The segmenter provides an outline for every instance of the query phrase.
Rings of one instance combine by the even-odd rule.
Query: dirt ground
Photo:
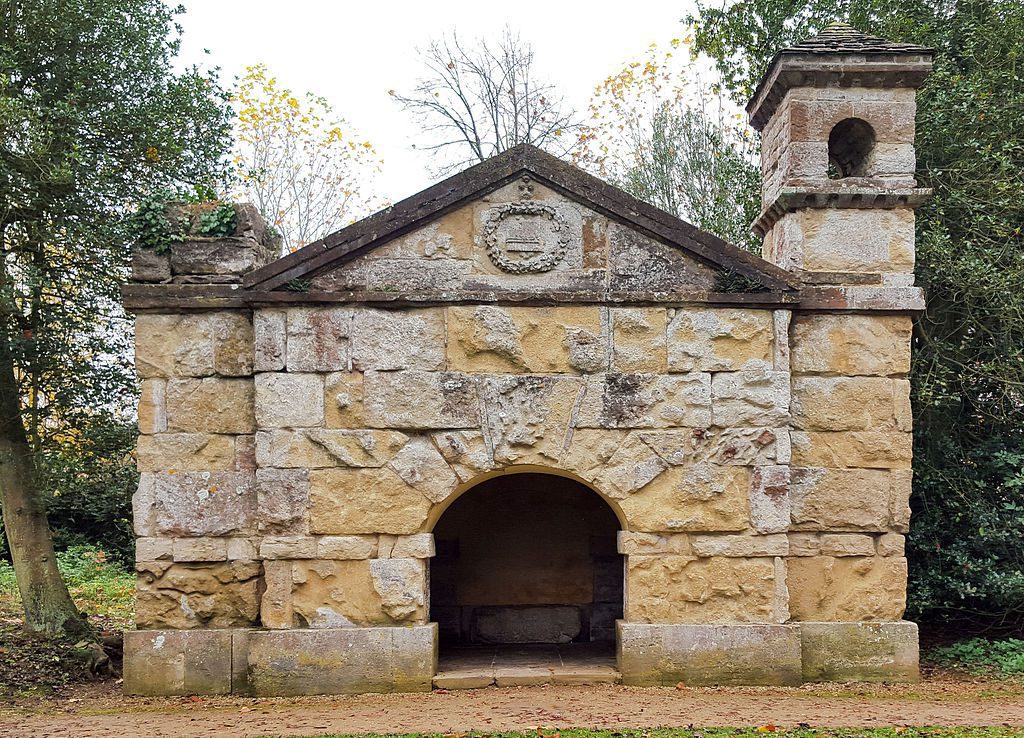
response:
[[[0,736],[74,736],[78,738],[153,736],[216,736],[220,738],[267,735],[284,736],[342,733],[454,732],[556,727],[756,726],[770,723],[791,728],[802,723],[820,727],[947,726],[1024,726],[1024,684],[936,676],[918,685],[807,685],[797,688],[637,688],[618,686],[546,686],[408,694],[259,699],[247,698],[128,698],[113,684],[84,686],[66,690],[58,697],[9,699],[0,703]]]

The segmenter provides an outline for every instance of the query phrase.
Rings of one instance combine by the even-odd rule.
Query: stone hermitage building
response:
[[[271,695],[429,689],[449,644],[607,643],[609,669],[626,684],[791,684],[819,680],[910,680],[918,678],[917,626],[903,620],[911,471],[910,350],[912,315],[924,305],[914,281],[914,210],[928,194],[914,182],[915,91],[930,71],[931,50],[875,39],[836,25],[777,55],[747,110],[762,136],[763,211],[753,227],[764,239],[762,260],[533,148],[519,146],[283,258],[260,218],[241,206],[235,237],[175,242],[167,255],[138,250],[124,303],[136,316],[136,363],[142,380],[137,457],[142,478],[134,502],[138,574],[136,631],[126,633],[125,687],[140,694],[237,693]]]

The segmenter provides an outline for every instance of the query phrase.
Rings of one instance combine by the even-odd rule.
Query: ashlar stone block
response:
[[[409,485],[394,471],[387,467],[375,468],[348,468],[311,470],[310,475],[310,531],[316,534],[342,535],[384,533],[406,535],[418,532],[426,520],[431,503],[421,492]]]
[[[479,395],[477,381],[469,375],[452,372],[427,372],[415,371],[383,372],[369,371],[364,374],[364,409],[369,427],[401,429],[441,429],[476,428],[480,420]]]
[[[448,309],[448,364],[452,370],[479,373],[573,373],[601,371],[607,367],[606,351],[607,335],[600,309],[596,306],[558,307],[545,309],[487,306],[453,307]]]
[[[638,374],[610,374],[593,377],[588,382],[585,395],[580,406],[576,426],[580,428],[645,428],[706,427],[711,424],[711,375],[703,373],[676,375]]]
[[[137,564],[136,623],[139,628],[167,628],[176,629],[250,627],[256,624],[259,611],[259,599],[261,563],[252,561],[235,561],[216,563],[191,563],[141,562]]]
[[[305,429],[262,431],[257,434],[256,452],[259,465],[265,467],[309,469],[341,466],[354,467],[380,467],[390,462],[406,443],[408,436],[397,431],[333,429],[310,428]]]
[[[645,623],[765,623],[775,621],[776,571],[772,558],[729,558],[723,557],[695,558],[686,556],[658,555],[654,556],[630,556],[627,563],[627,585],[629,593],[625,615],[626,621]]]
[[[418,436],[410,439],[390,460],[389,467],[408,485],[419,492],[430,501],[436,503],[443,501],[454,491],[459,482],[458,477],[442,456],[429,437]]]
[[[146,479],[140,482],[140,490],[147,485],[157,534],[173,536],[218,536],[250,532],[253,528],[255,495],[253,489],[254,475],[250,472],[173,472],[143,474]],[[144,511],[147,500],[137,499],[138,512]]]
[[[750,484],[750,468],[702,464],[685,467],[673,467],[662,473],[638,491],[623,498],[619,504],[632,530],[648,532],[711,532],[744,530],[749,524],[748,488]]]
[[[798,376],[793,378],[793,422],[796,427],[805,430],[837,431],[892,430],[907,432],[911,431],[910,385],[908,380],[870,377],[830,377]]]
[[[485,415],[484,426],[495,463],[499,465],[534,463],[556,465],[563,452],[572,421],[574,410],[583,400],[586,387],[582,378],[541,376],[510,376],[506,375],[482,378],[480,390]]]
[[[912,461],[912,437],[910,433],[895,431],[858,431],[836,432],[794,431],[791,435],[793,450],[793,464],[807,467],[833,467],[895,469],[909,469]]]
[[[360,308],[353,311],[351,331],[351,366],[356,371],[416,369],[431,371],[444,368],[445,358],[445,318],[443,309],[437,308],[414,310],[385,310]]]
[[[843,557],[817,556],[790,558],[787,563],[787,582],[790,595],[790,611],[793,619],[799,621],[886,621],[899,620],[904,612],[906,601],[907,559],[896,557]]]
[[[356,372],[338,372],[326,375],[324,389],[325,393],[324,404],[324,425],[328,428],[362,428],[367,426],[363,405],[363,374]]]
[[[256,512],[257,530],[262,533],[273,534],[305,534],[308,530],[309,482],[309,471],[305,469],[290,469],[262,468],[255,471]]]
[[[288,373],[258,373],[255,378],[255,418],[260,428],[308,427],[317,427],[322,425],[324,420],[324,379],[322,375],[316,374]]]
[[[787,424],[789,418],[790,394],[790,376],[788,372],[752,370],[739,372],[725,372],[712,375],[712,409],[713,425],[720,427],[778,426]]]
[[[804,530],[887,531],[890,523],[890,481],[888,472],[881,470],[814,468],[793,468],[790,491],[792,508],[791,512],[793,525]]]
[[[329,372],[349,369],[349,337],[351,333],[352,309],[347,307],[294,307],[288,309],[286,345],[287,356],[286,367],[289,372]]]
[[[173,379],[168,381],[166,392],[167,414],[167,430],[171,432],[199,433],[246,434],[255,432],[254,403],[254,387],[251,379],[226,379],[210,377],[198,379]]]
[[[673,372],[712,371],[735,371],[755,369],[771,369],[773,364],[773,319],[770,311],[738,309],[681,308],[676,310],[667,328],[669,370]]]
[[[667,371],[667,354],[666,339],[667,311],[661,308],[614,308],[609,311],[612,328],[612,362],[611,371],[619,373],[663,373]]]
[[[793,323],[792,367],[794,372],[876,376],[905,375],[909,372],[912,318],[904,315],[807,314],[797,316]]]
[[[136,460],[139,471],[232,471],[235,465],[235,437],[228,435],[215,435],[199,433],[161,433],[154,435],[139,435],[136,447]]]
[[[151,378],[142,380],[138,408],[138,426],[141,434],[151,434],[162,433],[167,430],[166,391],[166,380],[158,378]]]

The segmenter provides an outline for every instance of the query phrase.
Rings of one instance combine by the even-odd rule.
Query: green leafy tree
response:
[[[760,209],[759,172],[754,163],[757,149],[752,129],[743,124],[740,110],[716,93],[714,87],[704,82],[706,74],[689,52],[693,37],[682,39],[673,39],[665,49],[652,44],[644,59],[628,63],[621,71],[605,79],[593,92],[588,123],[580,128],[580,145],[573,151],[574,162],[590,169],[639,198],[736,244],[759,252],[760,243],[749,230]]]
[[[1024,614],[1024,446],[1024,241],[1024,142],[1019,131],[1024,108],[1024,6],[1017,0],[891,0],[805,1],[753,0],[724,7],[702,1],[690,21],[697,25],[696,47],[714,57],[737,102],[747,99],[777,49],[820,31],[829,21],[842,20],[868,33],[935,48],[935,69],[918,96],[918,179],[935,192],[930,202],[917,212],[918,281],[926,290],[927,310],[916,326],[912,378],[916,428],[915,443],[914,521],[908,543],[911,561],[910,610],[918,616],[947,616],[1019,624]]]
[[[119,410],[111,398],[132,398],[135,380],[126,362],[130,326],[119,309],[119,284],[126,280],[130,223],[125,210],[151,192],[185,183],[209,182],[229,146],[230,112],[215,77],[195,69],[174,72],[180,29],[173,20],[183,9],[169,9],[159,0],[7,0],[0,4],[0,491],[5,531],[29,630],[53,634],[76,634],[87,630],[58,572],[45,507],[47,478],[40,460],[103,414]]]

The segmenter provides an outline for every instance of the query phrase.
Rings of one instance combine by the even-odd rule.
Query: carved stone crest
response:
[[[553,206],[533,201],[522,201],[502,205],[491,212],[483,225],[483,234],[488,256],[494,265],[505,272],[520,274],[550,271],[564,258],[570,235],[569,225]]]

